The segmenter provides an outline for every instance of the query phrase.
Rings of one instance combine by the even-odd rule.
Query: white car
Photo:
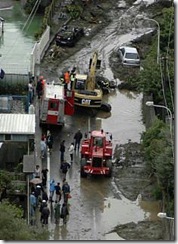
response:
[[[118,51],[119,52],[119,56],[123,65],[128,66],[140,66],[140,59],[137,49],[133,47],[121,46]]]

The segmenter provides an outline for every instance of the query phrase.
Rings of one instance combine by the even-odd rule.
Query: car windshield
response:
[[[125,58],[130,59],[139,59],[139,57],[137,53],[126,53]]]
[[[68,38],[72,36],[72,32],[61,32],[63,33],[58,34],[64,38]]]

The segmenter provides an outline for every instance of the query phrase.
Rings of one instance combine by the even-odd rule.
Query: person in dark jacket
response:
[[[37,185],[35,189],[35,194],[34,194],[36,198],[36,207],[38,207],[40,201],[41,195],[42,190],[40,185]]]
[[[38,81],[37,82],[36,90],[38,97],[39,100],[41,96],[42,96],[43,92],[43,78],[45,77],[41,76],[40,76]]]
[[[63,195],[64,201],[67,205],[68,199],[68,195],[70,192],[70,186],[67,181],[64,181],[62,188]]]
[[[42,212],[42,216],[43,224],[46,225],[48,224],[48,220],[50,213],[49,206],[48,208],[47,203],[45,207],[43,207]]]
[[[65,204],[64,202],[61,209],[61,217],[63,220],[63,224],[66,224],[67,220],[67,216],[69,213],[67,206],[66,202]]]
[[[47,202],[48,201],[48,197],[46,191],[43,191],[42,194],[42,200],[45,200]]]
[[[80,147],[80,143],[83,136],[79,128],[78,131],[75,133],[74,138],[75,143],[74,148],[75,152],[76,150],[77,148],[79,152]]]
[[[60,149],[61,157],[60,155],[61,164],[64,160],[65,146],[65,140],[63,140],[60,145]]]
[[[48,169],[44,169],[41,171],[42,175],[42,184],[45,188],[46,187],[47,177]]]
[[[42,212],[43,208],[47,206],[46,200],[42,200],[42,202],[40,206],[40,209],[39,210],[41,214],[40,221],[43,222],[43,217]]]
[[[56,200],[58,203],[61,199],[61,189],[59,181],[55,187],[56,196]]]
[[[52,136],[50,131],[48,130],[47,132],[46,143],[48,147],[50,153],[51,153],[53,145],[53,136]]]
[[[69,167],[70,169],[70,165],[67,161],[63,161],[61,164],[61,167],[60,167],[63,174],[63,178],[66,178],[66,174],[67,174]]]

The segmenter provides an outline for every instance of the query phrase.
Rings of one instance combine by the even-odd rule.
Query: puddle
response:
[[[160,208],[159,203],[156,201],[152,202],[140,201],[131,201],[122,196],[121,195],[121,199],[109,198],[105,199],[103,212],[101,216],[101,222],[103,226],[103,229],[107,232],[111,231],[114,227],[132,222],[138,223],[139,221],[148,220],[152,221],[158,219],[157,214],[159,212]],[[112,237],[112,238],[116,238],[116,237],[115,233]],[[108,239],[111,236],[107,236]]]

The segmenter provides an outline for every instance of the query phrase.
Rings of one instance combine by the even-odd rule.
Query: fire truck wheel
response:
[[[81,167],[86,165],[87,163],[87,162],[86,158],[82,157],[81,160]]]
[[[100,109],[105,112],[110,112],[111,110],[111,105],[107,103],[102,103]]]
[[[109,94],[109,89],[104,87],[102,89],[104,95],[107,94]]]
[[[112,161],[110,160],[109,159],[106,163],[106,167],[110,168],[109,169],[109,175],[108,173],[107,177],[111,177],[112,175]]]
[[[81,177],[84,178],[88,177],[87,176],[87,173],[84,172],[84,167],[81,167],[81,171],[80,174],[81,172]]]
[[[84,167],[87,163],[86,159],[85,158],[81,158],[81,173],[80,171],[81,175],[82,178],[87,177],[87,175],[84,171]]]

